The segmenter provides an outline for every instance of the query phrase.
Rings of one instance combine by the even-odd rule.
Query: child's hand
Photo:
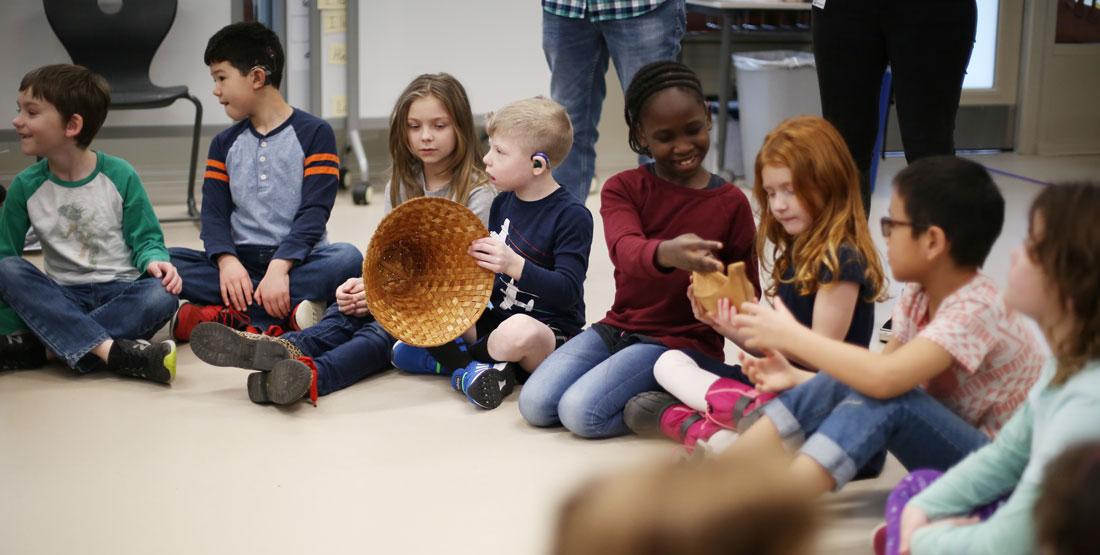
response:
[[[146,271],[154,278],[162,278],[162,282],[167,292],[173,295],[178,295],[182,288],[182,280],[176,268],[170,262],[164,261],[153,261],[148,264]]]
[[[468,253],[476,259],[479,266],[490,270],[496,273],[503,273],[517,280],[521,278],[524,263],[524,259],[503,242],[489,237],[474,240],[468,249]]]
[[[233,255],[225,254],[218,258],[220,288],[224,305],[231,306],[238,311],[244,311],[252,304],[253,292],[251,277],[237,258]]]
[[[665,240],[658,245],[655,262],[660,266],[666,268],[676,268],[688,271],[697,271],[703,273],[723,270],[724,266],[712,253],[722,248],[722,242],[705,240],[692,233],[688,233],[669,240]]]
[[[289,270],[294,265],[292,261],[284,259],[272,259],[269,263],[267,272],[258,285],[254,295],[255,300],[270,316],[282,319],[288,318],[291,311],[289,289]]]
[[[898,548],[898,555],[908,555],[910,551],[910,542],[915,531],[929,524],[929,520],[926,514],[918,506],[911,504],[906,504],[901,515]]]
[[[335,294],[338,310],[342,313],[351,316],[360,317],[364,317],[369,314],[369,308],[367,304],[363,280],[360,276],[355,278],[350,278],[338,287]]]
[[[769,349],[765,349],[761,352],[766,356],[758,358],[743,352],[739,355],[742,367],[742,371],[756,386],[759,391],[778,393],[796,387],[801,381],[801,372],[796,368],[779,352]]]
[[[792,332],[801,325],[785,306],[780,298],[776,297],[774,301],[774,307],[769,307],[765,304],[747,302],[742,304],[740,314],[732,316],[732,323],[736,330],[746,337],[745,347],[760,349],[785,350],[784,341],[790,337]]]

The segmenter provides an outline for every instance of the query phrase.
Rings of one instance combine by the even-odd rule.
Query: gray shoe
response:
[[[683,403],[668,393],[656,391],[642,392],[630,399],[624,408],[623,416],[626,424],[636,435],[648,437],[658,437],[662,435],[660,428],[661,416],[667,408]]]
[[[279,361],[301,357],[301,351],[289,341],[275,337],[235,330],[222,324],[211,322],[204,322],[194,327],[190,338],[192,350],[199,359],[214,366],[235,367],[266,371],[271,371]]]
[[[313,372],[305,363],[295,359],[277,361],[270,372],[256,372],[248,375],[247,386],[249,399],[255,403],[291,404],[305,397],[310,391],[313,381]]]

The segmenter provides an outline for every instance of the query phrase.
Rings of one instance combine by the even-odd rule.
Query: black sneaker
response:
[[[37,368],[46,364],[46,350],[37,337],[32,333],[27,332],[9,335],[0,335],[0,370],[12,370]]]
[[[166,340],[156,344],[152,344],[146,341],[136,341],[124,339],[116,339],[109,352],[107,364],[108,368],[117,374],[141,378],[167,384],[174,380],[176,373],[176,346],[174,341]]]
[[[892,335],[892,318],[886,321],[882,326],[879,331],[879,341],[885,343],[889,341]]]
[[[216,322],[204,322],[195,326],[190,335],[191,348],[196,357],[205,362],[214,366],[235,367],[266,371],[271,371],[278,362],[302,356],[300,350],[289,341],[275,337],[236,330]]]
[[[638,394],[629,400],[624,408],[623,415],[624,421],[628,428],[638,435],[645,437],[659,437],[661,433],[660,424],[663,413],[671,406],[683,403],[668,393],[657,391],[650,391]]]
[[[270,372],[256,372],[249,375],[247,381],[248,398],[255,403],[291,404],[310,394],[314,384],[314,373],[305,363],[298,359],[288,359],[276,362]]]

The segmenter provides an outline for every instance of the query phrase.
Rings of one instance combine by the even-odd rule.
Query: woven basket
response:
[[[493,272],[478,266],[466,250],[474,240],[490,235],[481,220],[465,206],[447,199],[432,197],[420,197],[402,203],[382,220],[372,236],[364,259],[363,276],[368,304],[374,317],[386,331],[407,344],[423,347],[441,345],[455,339],[475,323],[488,304],[494,278]]]

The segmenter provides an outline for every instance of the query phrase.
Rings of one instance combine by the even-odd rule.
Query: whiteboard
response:
[[[348,94],[358,94],[360,118],[381,118],[387,122],[396,99],[412,79],[423,73],[447,72],[455,76],[465,87],[475,115],[495,111],[509,102],[537,95],[549,96],[550,73],[542,49],[542,8],[539,0],[359,0],[359,90]]]

